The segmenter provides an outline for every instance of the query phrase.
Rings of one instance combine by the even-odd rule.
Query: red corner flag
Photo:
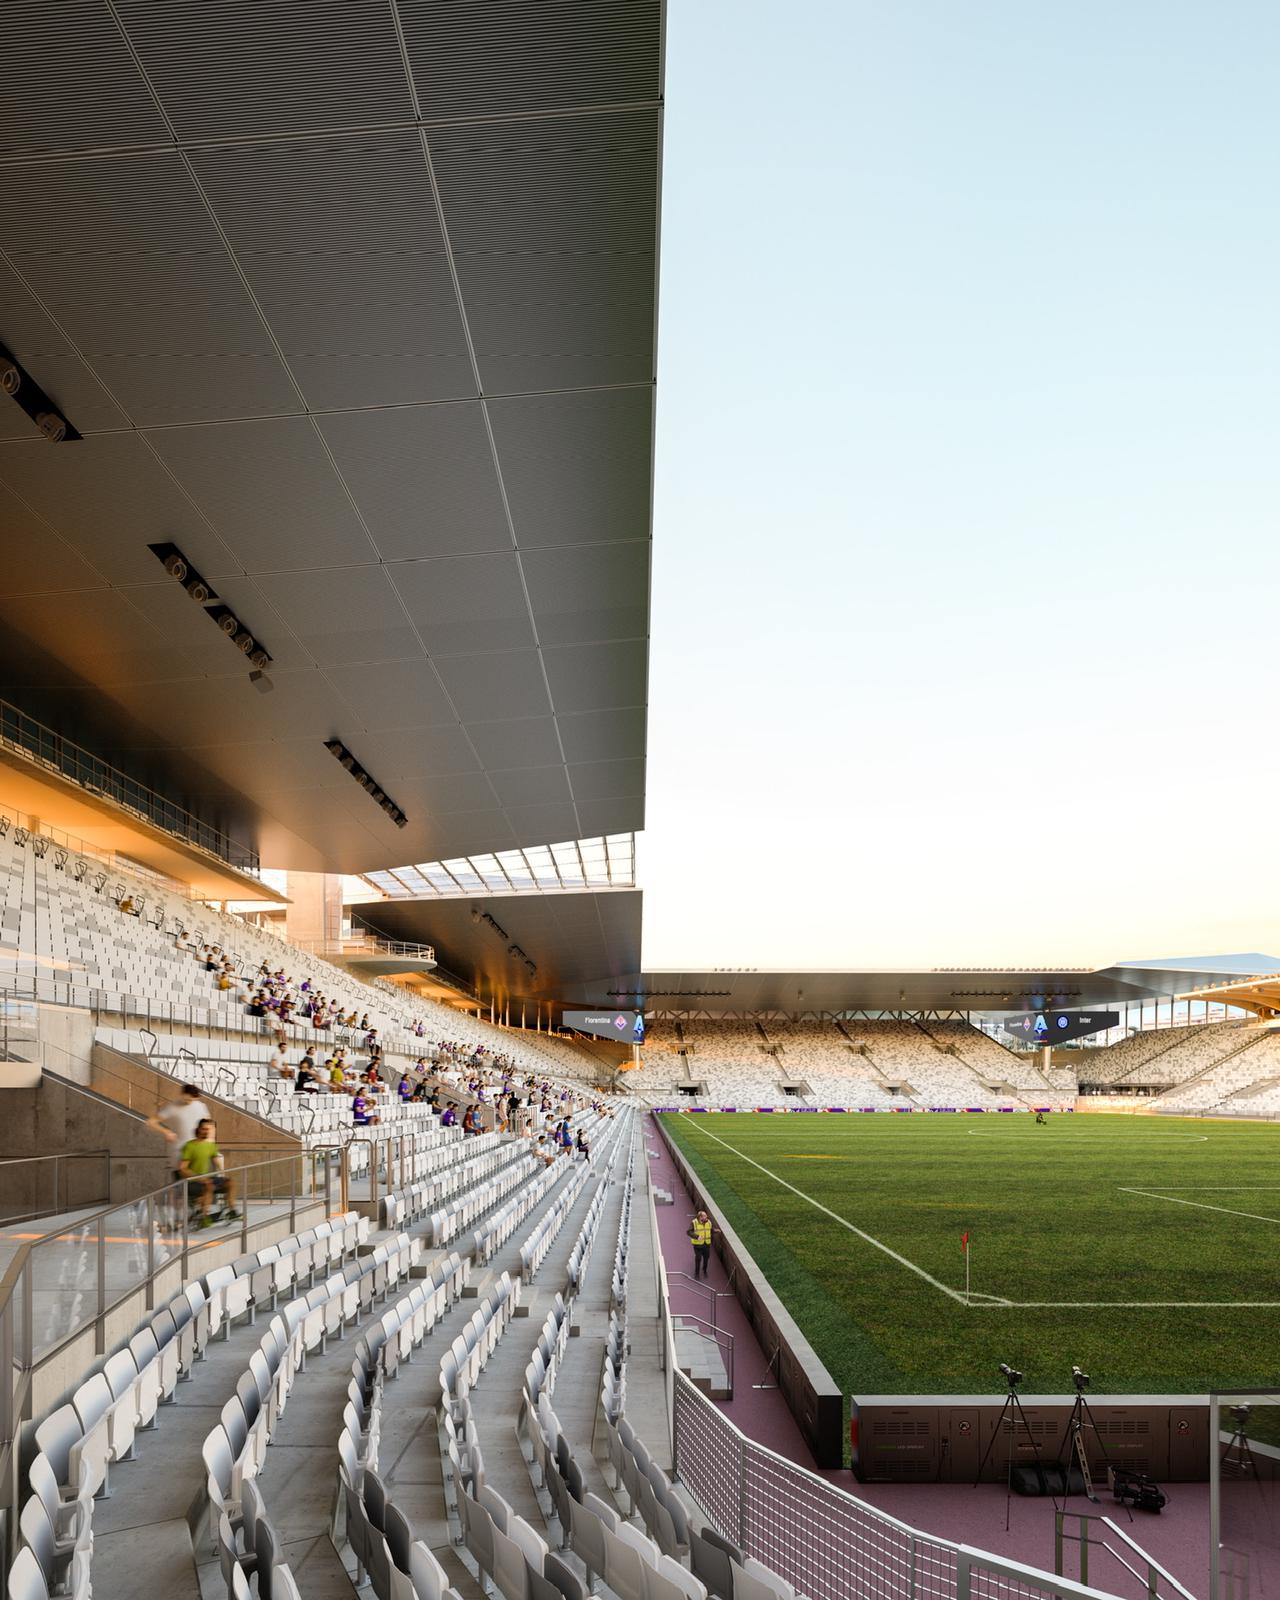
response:
[[[962,1235],[962,1251],[967,1254],[970,1235],[968,1231],[965,1231]]]

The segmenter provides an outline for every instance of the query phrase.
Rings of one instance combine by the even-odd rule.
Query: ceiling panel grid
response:
[[[6,660],[25,662],[15,686],[71,709],[100,694],[117,750],[166,752],[182,792],[240,790],[239,829],[285,865],[361,870],[412,854],[428,859],[565,834],[624,832],[642,822],[662,72],[662,0],[223,0],[201,7],[178,0],[13,0],[0,11],[7,91],[0,109],[0,336],[86,436],[76,445],[49,447],[17,408],[0,407],[0,539],[25,551],[0,584]],[[177,542],[272,653],[273,695],[254,695],[242,660],[193,606],[187,614],[147,547]],[[402,834],[312,748],[319,737],[339,737],[411,815]]]

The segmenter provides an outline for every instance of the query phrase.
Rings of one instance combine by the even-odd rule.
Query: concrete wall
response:
[[[753,1327],[763,1352],[778,1352],[773,1364],[776,1381],[820,1468],[840,1468],[845,1464],[844,1395],[826,1370],[763,1273],[666,1130],[662,1115],[652,1118],[668,1148],[695,1208],[705,1209],[715,1223],[715,1247],[722,1260],[731,1285]]]
[[[37,1014],[37,1030],[43,1053],[42,1060],[46,1067],[76,1082],[88,1083],[95,1025],[92,1013],[86,1009],[41,1005]]]
[[[0,1167],[0,1214],[8,1216],[54,1209],[72,1210],[109,1203],[122,1203],[163,1185],[170,1175],[162,1141],[129,1113],[57,1077],[45,1073],[36,1089],[6,1091],[3,1100],[4,1116],[0,1120],[0,1159],[22,1162],[17,1167]],[[52,1162],[33,1162],[25,1158],[100,1150],[109,1152],[108,1158],[59,1162],[56,1192]]]

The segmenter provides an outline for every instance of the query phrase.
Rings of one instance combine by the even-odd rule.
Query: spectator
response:
[[[182,1085],[178,1100],[164,1106],[147,1119],[147,1126],[163,1134],[175,1157],[173,1165],[176,1176],[179,1162],[177,1158],[185,1145],[195,1137],[197,1127],[210,1116],[209,1110],[201,1098],[199,1089],[193,1084]]]
[[[179,1177],[187,1180],[189,1197],[196,1202],[200,1215],[199,1228],[210,1226],[209,1203],[215,1192],[224,1200],[225,1220],[238,1220],[239,1214],[235,1209],[235,1186],[233,1178],[225,1174],[224,1161],[216,1142],[214,1124],[207,1117],[198,1123],[193,1138],[182,1147],[178,1168]]]

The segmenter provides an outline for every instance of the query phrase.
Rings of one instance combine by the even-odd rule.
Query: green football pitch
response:
[[[1094,1393],[1197,1394],[1216,1388],[1274,1385],[1280,1377],[1280,1125],[1148,1117],[1056,1114],[1041,1127],[1028,1115],[707,1114],[666,1115],[663,1121],[831,1374],[848,1395],[1000,1392],[1001,1360],[1025,1371],[1025,1393],[1069,1393],[1073,1362],[1091,1374]],[[970,1233],[970,1295],[966,1300],[963,1234]]]

